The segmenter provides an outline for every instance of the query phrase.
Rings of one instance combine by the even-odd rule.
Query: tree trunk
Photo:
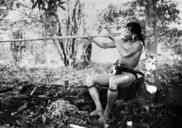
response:
[[[67,11],[66,24],[66,29],[67,35],[78,35],[79,33],[80,28],[81,24],[81,17],[82,11],[81,13],[82,6],[79,0],[76,0],[76,2],[73,2],[73,7],[72,9],[69,4],[68,6],[69,6]],[[76,61],[77,49],[78,45],[77,43],[77,39],[70,39],[72,40],[67,40],[66,48],[67,50],[67,56],[69,57],[67,57],[69,64],[67,65],[71,66],[71,67],[75,65]],[[71,2],[70,4],[72,4]]]
[[[88,44],[84,44],[84,48],[83,57],[84,61],[83,59],[84,64],[88,65],[91,60],[92,44],[92,43],[89,42],[85,42]]]
[[[79,0],[75,0],[71,1],[68,1],[67,4],[65,15],[65,17],[61,17],[59,16],[57,11],[53,12],[51,12],[51,16],[55,16],[53,18],[49,16],[46,18],[51,20],[48,22],[52,21],[52,26],[49,26],[49,29],[47,29],[51,35],[55,35],[60,36],[66,35],[71,36],[78,35],[80,31],[82,20],[82,5]],[[75,64],[76,60],[77,51],[78,47],[78,43],[76,38],[74,39],[64,39],[58,40],[58,44],[55,40],[54,43],[59,50],[59,54],[61,57],[62,62],[63,60],[64,66],[72,66]],[[63,23],[59,20],[63,20],[61,19],[65,20],[65,23]],[[56,29],[57,29],[56,33],[54,33]],[[55,17],[56,21],[54,21],[54,19]],[[65,32],[65,34],[62,33]],[[63,31],[61,30],[64,29]],[[58,25],[55,25],[56,24]],[[52,30],[49,30],[50,29]]]

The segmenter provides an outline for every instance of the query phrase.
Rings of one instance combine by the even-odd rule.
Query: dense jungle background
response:
[[[89,116],[89,112],[93,111],[95,107],[87,90],[85,80],[87,75],[106,73],[110,73],[113,63],[118,59],[118,54],[115,49],[101,49],[87,40],[82,38],[66,39],[60,39],[29,41],[23,41],[1,42],[7,40],[23,39],[64,36],[89,35],[97,35],[106,34],[111,31],[117,33],[122,33],[122,29],[127,22],[132,21],[138,21],[142,26],[143,32],[146,36],[146,45],[143,51],[138,68],[145,76],[141,83],[137,83],[137,88],[127,88],[119,92],[126,97],[119,96],[112,110],[110,128],[182,128],[182,110],[182,42],[182,14],[181,10],[182,2],[179,0],[122,0],[91,0],[7,0],[0,0],[0,122],[0,127],[5,128],[85,128],[102,128],[102,125],[97,123],[97,119]],[[107,89],[100,89],[101,96],[101,100],[105,106]],[[107,41],[105,38],[101,37],[97,40]]]

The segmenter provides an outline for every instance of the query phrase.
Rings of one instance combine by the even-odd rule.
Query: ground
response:
[[[99,128],[104,127],[100,124],[98,124],[96,117],[90,117],[89,114],[95,107],[85,86],[85,79],[86,75],[98,73],[106,73],[110,72],[111,66],[109,65],[92,64],[85,68],[81,67],[76,69],[70,68],[49,69],[47,68],[31,68],[27,69],[12,65],[1,65],[0,68],[1,73],[0,78],[0,126],[8,127],[39,128],[68,128],[72,124],[83,126],[90,128]],[[159,69],[158,80],[156,83],[159,89],[157,93],[154,95],[149,94],[142,86],[138,89],[137,95],[129,100],[118,98],[114,105],[114,109],[112,110],[110,126],[112,128],[116,128],[120,127],[124,128],[132,125],[135,128],[166,128],[181,127],[182,125],[180,122],[181,118],[182,106],[180,101],[182,92],[182,73],[181,75],[182,67],[171,67],[166,65]],[[106,99],[106,90],[100,90],[101,95],[104,96],[101,100],[104,106]],[[69,86],[65,87],[64,82],[65,80],[69,80]],[[126,89],[123,93],[127,91]]]

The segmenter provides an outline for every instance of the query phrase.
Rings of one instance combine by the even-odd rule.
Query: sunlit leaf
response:
[[[34,4],[33,2],[32,9],[34,9],[37,5],[38,3],[36,1]]]
[[[20,8],[20,3],[16,3],[16,7],[19,8]]]
[[[62,4],[67,3],[67,2],[60,1],[59,4]]]
[[[61,9],[65,11],[66,9],[64,6],[60,5],[58,5]]]
[[[31,0],[32,3],[34,3],[34,0]]]
[[[46,119],[47,119],[45,115],[42,115],[42,121],[44,125],[46,123]]]

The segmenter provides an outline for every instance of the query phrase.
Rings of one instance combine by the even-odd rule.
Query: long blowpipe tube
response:
[[[25,39],[19,39],[5,40],[0,40],[0,43],[9,42],[14,42],[29,41],[33,41],[44,40],[48,40],[63,39],[69,39],[80,38],[95,37],[105,37],[114,36],[118,36],[121,34],[119,33],[113,33],[115,34],[110,35],[112,34],[100,35],[84,35],[70,36],[63,36],[49,37],[39,38]]]

